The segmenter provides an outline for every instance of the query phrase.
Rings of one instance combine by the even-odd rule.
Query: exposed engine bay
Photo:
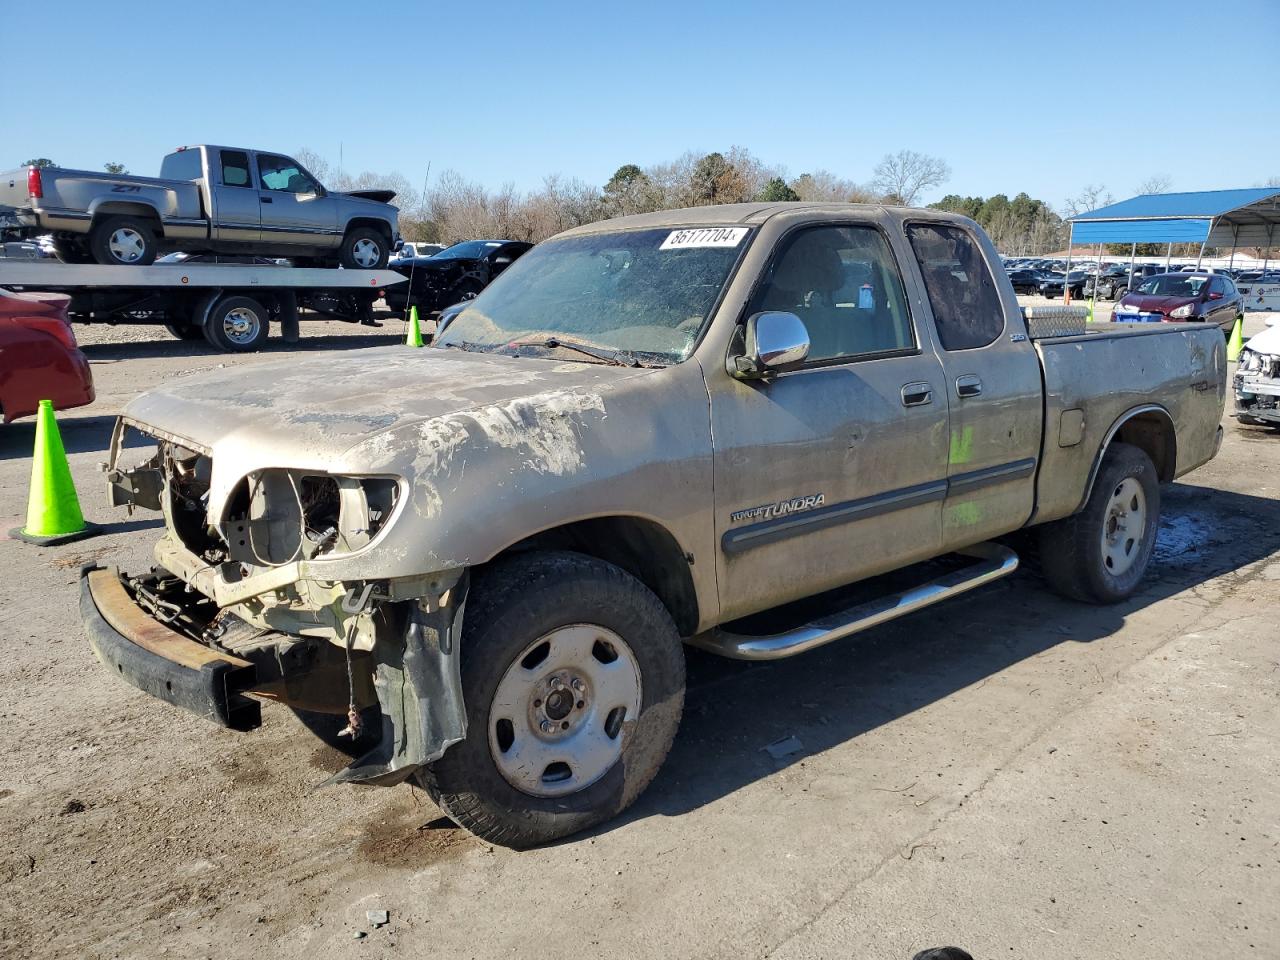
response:
[[[1234,414],[1240,422],[1264,425],[1280,425],[1280,327],[1273,327],[1252,338],[1241,351],[1234,380],[1235,408]]]

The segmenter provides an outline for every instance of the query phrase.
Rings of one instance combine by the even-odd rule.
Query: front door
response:
[[[324,189],[295,161],[284,156],[258,153],[257,158],[259,174],[263,241],[269,243],[284,243],[331,248],[339,242],[337,199],[326,195]]]
[[[1003,302],[988,260],[975,237],[962,226],[933,223],[907,223],[906,232],[914,250],[934,322],[950,410],[947,450],[947,495],[942,514],[942,540],[948,550],[968,545],[1017,529],[1030,517],[1034,505],[1035,475],[1042,433],[1042,387],[1040,362],[1021,321],[1015,301]]]
[[[795,313],[805,323],[812,344],[806,365],[766,382],[734,380],[723,368],[707,371],[714,444],[713,466],[721,616],[732,619],[936,554],[940,538],[940,510],[946,487],[947,401],[941,366],[927,332],[912,320],[898,264],[886,235],[870,224],[806,227],[784,239],[746,314],[776,309]]]

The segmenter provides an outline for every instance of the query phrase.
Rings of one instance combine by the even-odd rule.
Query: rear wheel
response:
[[[1052,589],[1069,598],[1094,603],[1116,603],[1131,597],[1149,565],[1157,534],[1160,503],[1160,491],[1155,466],[1147,454],[1137,446],[1116,442],[1107,450],[1085,507],[1079,514],[1045,525],[1040,534],[1041,568]]]
[[[252,298],[243,296],[228,296],[214,303],[207,313],[203,328],[203,334],[210,344],[221,350],[229,352],[248,352],[257,350],[266,344],[269,333],[269,314],[265,307]]]
[[[145,266],[154,263],[157,253],[157,243],[153,224],[141,217],[130,215],[106,217],[94,226],[89,235],[89,249],[96,263],[107,265]]]
[[[573,553],[537,553],[500,562],[477,578],[468,601],[461,644],[463,689],[468,721],[468,737],[423,771],[419,779],[439,806],[460,825],[490,842],[520,848],[545,843],[601,823],[626,809],[652,780],[670,748],[680,720],[684,695],[684,653],[674,624],[662,602],[642,584],[612,564]]]
[[[200,327],[190,323],[166,323],[165,328],[171,335],[178,339],[185,340],[195,340],[203,338],[203,331]]]

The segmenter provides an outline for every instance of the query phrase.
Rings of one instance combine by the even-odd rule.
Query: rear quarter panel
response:
[[[42,171],[43,199],[37,202],[41,215],[41,225],[47,228],[85,233],[89,230],[94,216],[130,213],[152,213],[161,220],[165,234],[174,237],[203,236],[207,230],[201,223],[203,214],[199,183],[122,175],[46,168]]]
[[[1217,327],[1198,325],[1175,328],[1165,325],[1134,329],[1118,326],[1078,336],[1035,341],[1045,376],[1045,435],[1033,524],[1065,517],[1079,510],[1086,499],[1095,464],[1116,426],[1133,411],[1154,406],[1167,411],[1174,425],[1177,448],[1174,474],[1179,477],[1211,459],[1217,451],[1217,435],[1226,397],[1225,340]],[[1082,432],[1072,425],[1083,414]]]

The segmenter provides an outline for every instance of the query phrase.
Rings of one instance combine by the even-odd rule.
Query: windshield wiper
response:
[[[550,349],[562,348],[583,354],[611,364],[628,367],[641,367],[640,361],[626,351],[595,347],[587,344],[553,337],[515,341],[509,345],[518,347],[524,345],[535,346]]]

